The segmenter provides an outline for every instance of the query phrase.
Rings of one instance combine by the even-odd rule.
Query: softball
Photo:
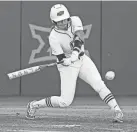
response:
[[[109,80],[113,80],[115,77],[115,72],[111,71],[108,71],[105,76],[106,79]]]

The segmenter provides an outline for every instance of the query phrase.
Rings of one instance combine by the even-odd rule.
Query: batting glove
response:
[[[64,66],[68,66],[71,65],[72,61],[71,63],[71,58],[64,58],[63,60],[63,64]]]
[[[73,51],[71,57],[67,58],[64,58],[63,60],[63,64],[64,66],[68,66],[72,64],[73,63],[78,60],[79,54],[77,51]]]
[[[77,51],[73,51],[71,57],[70,56],[71,62],[74,62],[78,60],[79,54]]]

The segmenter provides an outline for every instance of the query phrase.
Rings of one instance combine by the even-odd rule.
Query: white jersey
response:
[[[49,42],[52,52],[53,55],[57,55],[62,54],[64,53],[68,58],[71,54],[73,49],[72,50],[72,45],[71,41],[72,42],[74,37],[74,33],[78,30],[83,30],[83,25],[81,19],[77,16],[72,16],[71,19],[71,23],[69,28],[67,29],[69,30],[64,31],[66,30],[60,30],[55,27],[52,30],[49,36]]]

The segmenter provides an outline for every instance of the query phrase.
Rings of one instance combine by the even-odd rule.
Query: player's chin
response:
[[[67,30],[68,28],[68,26],[66,25],[62,25],[64,26],[59,26],[58,29],[63,30]]]

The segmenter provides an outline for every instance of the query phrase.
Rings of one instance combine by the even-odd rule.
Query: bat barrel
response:
[[[9,79],[13,79],[19,77],[33,73],[34,73],[40,70],[39,67],[40,66],[37,66],[29,68],[22,70],[18,71],[7,74],[9,78]]]
[[[63,61],[55,63],[54,63],[42,65],[32,67],[21,70],[7,74],[10,80],[11,79],[18,78],[19,77],[33,73],[37,72],[46,67],[48,67],[63,63]]]

